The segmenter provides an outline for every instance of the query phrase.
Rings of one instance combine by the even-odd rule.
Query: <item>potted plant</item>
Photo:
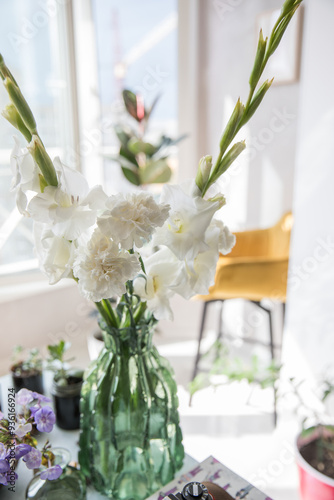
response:
[[[83,380],[83,370],[68,367],[68,362],[75,358],[68,359],[65,362],[64,357],[71,344],[62,340],[57,344],[48,346],[49,357],[48,360],[48,367],[55,372],[51,390],[54,400],[56,418],[56,422],[59,427],[66,430],[73,430],[79,428],[80,420],[80,410],[79,406],[80,400],[80,393]]]
[[[147,134],[148,127],[151,114],[159,99],[159,95],[148,108],[144,104],[143,96],[135,93],[125,88],[122,93],[124,104],[124,114],[120,122],[115,125],[114,129],[120,144],[118,155],[110,157],[119,163],[126,179],[131,183],[137,186],[159,183],[165,183],[169,181],[172,175],[171,162],[170,157],[170,149],[186,137],[184,136],[174,139],[164,135],[160,136],[154,143],[148,141]]]
[[[308,415],[303,418],[303,428],[296,441],[296,453],[300,484],[300,492],[302,500],[334,500],[334,425],[332,425],[333,420],[325,404],[328,398],[334,391],[334,385],[329,381],[324,381],[321,385],[321,390],[320,399],[323,404],[319,409],[316,406],[316,402],[312,402],[312,406],[306,402],[306,398],[301,392],[302,383],[298,383],[293,379],[291,379],[294,391],[297,397],[298,405]]]
[[[14,347],[13,359],[14,363],[11,367],[11,371],[13,383],[16,392],[23,388],[25,388],[38,393],[43,393],[42,359],[37,348],[30,349],[25,360],[20,359],[24,349],[21,345]]]

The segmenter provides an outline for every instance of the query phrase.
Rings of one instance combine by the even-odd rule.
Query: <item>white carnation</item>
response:
[[[83,296],[90,300],[97,302],[101,300],[117,296],[121,296],[126,290],[126,282],[135,277],[141,268],[137,255],[131,254],[123,249],[119,249],[119,246],[96,229],[87,244],[79,246],[73,267],[73,274],[78,280],[79,288]]]
[[[105,205],[107,209],[97,220],[98,228],[107,236],[119,241],[122,247],[126,249],[131,249],[135,244],[138,249],[142,247],[144,242],[148,240],[156,228],[163,225],[168,216],[170,206],[166,204],[157,204],[152,196],[147,193],[138,193],[119,194],[112,196],[107,200]]]

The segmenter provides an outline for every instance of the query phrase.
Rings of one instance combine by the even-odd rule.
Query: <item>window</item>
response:
[[[35,115],[41,136],[52,158],[58,154],[64,159],[73,146],[74,137],[72,101],[70,97],[71,93],[71,74],[69,68],[69,42],[67,26],[67,18],[68,2],[59,1],[41,2],[34,0],[13,0],[1,3],[0,30],[0,47],[4,58],[22,89]],[[9,163],[10,154],[13,143],[12,135],[19,135],[21,144],[25,146],[25,140],[6,120],[0,119],[0,274],[6,274],[15,271],[30,269],[36,266],[33,253],[32,225],[30,220],[21,217],[15,207],[15,194],[10,192],[12,174]],[[0,88],[0,108],[3,109],[9,101],[6,91]]]
[[[92,0],[97,47],[99,90],[103,128],[103,143],[102,154],[111,155],[117,151],[118,143],[113,132],[112,123],[118,120],[117,114],[120,108],[121,94],[124,87],[141,94],[148,105],[152,103],[156,96],[161,95],[152,117],[150,133],[155,136],[164,133],[175,138],[177,134],[177,56],[177,0],[167,0],[160,2],[153,0],[143,0],[139,2],[132,0],[112,0],[106,1]],[[128,182],[122,176],[121,170],[115,162],[104,159],[104,176],[108,192],[120,189],[129,189]]]

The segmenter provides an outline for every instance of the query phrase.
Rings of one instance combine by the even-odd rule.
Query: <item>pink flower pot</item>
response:
[[[300,435],[297,440],[297,449],[296,453],[299,476],[301,500],[334,500],[334,480],[319,472],[310,465],[308,463],[301,455],[299,451],[303,446],[309,443],[317,438],[319,434],[319,429],[314,428],[313,432],[307,434],[306,436]],[[334,427],[333,432],[334,434]]]

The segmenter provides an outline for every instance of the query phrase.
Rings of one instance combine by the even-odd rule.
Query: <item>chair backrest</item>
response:
[[[287,212],[289,213],[284,214],[277,224],[268,230],[269,234],[269,244],[268,251],[270,256],[282,258],[289,258],[290,236],[293,223],[293,216],[291,212]]]
[[[236,235],[236,244],[230,254],[226,255],[227,258],[232,257],[266,257],[289,258],[290,237],[293,219],[292,213],[288,212],[273,226],[267,229],[249,230],[235,233]]]

